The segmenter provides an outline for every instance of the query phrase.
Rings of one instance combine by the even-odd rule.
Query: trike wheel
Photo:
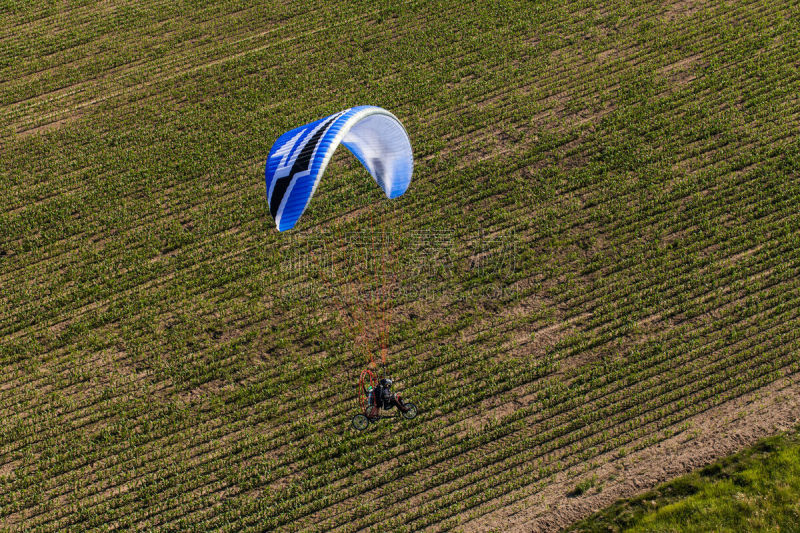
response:
[[[352,424],[354,428],[360,431],[366,429],[369,423],[369,419],[363,414],[356,414],[352,420]]]
[[[417,409],[416,405],[410,402],[406,402],[405,405],[408,409],[407,411],[402,413],[402,416],[406,419],[410,419],[408,420],[415,418],[417,415]]]

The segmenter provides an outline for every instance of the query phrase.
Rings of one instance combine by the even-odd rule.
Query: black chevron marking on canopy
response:
[[[301,151],[287,176],[278,179],[275,183],[272,196],[270,200],[270,212],[273,218],[275,218],[287,189],[296,173],[302,172],[308,169],[314,150],[323,134],[325,133],[330,125],[340,115],[336,115],[323,124],[312,137],[304,146]]]

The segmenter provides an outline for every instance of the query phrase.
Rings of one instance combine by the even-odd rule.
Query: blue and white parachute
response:
[[[272,146],[266,163],[265,178],[269,208],[279,231],[284,231],[292,228],[305,210],[316,189],[329,160],[340,143],[344,144],[366,168],[390,199],[401,196],[408,189],[413,169],[413,157],[409,137],[399,120],[387,110],[373,106],[356,106],[282,134]]]

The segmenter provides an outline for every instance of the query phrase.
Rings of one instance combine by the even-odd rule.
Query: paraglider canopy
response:
[[[356,106],[291,130],[280,136],[271,148],[266,164],[265,174],[267,197],[271,214],[280,232],[293,228],[310,201],[329,161],[339,144],[344,144],[365,167],[383,190],[388,198],[400,197],[408,188],[413,170],[413,157],[409,137],[399,120],[387,110],[373,106]]]

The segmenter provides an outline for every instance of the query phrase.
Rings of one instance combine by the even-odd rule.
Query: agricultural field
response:
[[[0,8],[0,525],[9,530],[441,531],[556,531],[618,499],[636,494],[795,424],[800,412],[800,5],[793,1],[689,2],[303,2],[110,2],[5,2]],[[264,195],[264,162],[275,138],[292,128],[360,103],[385,107],[402,120],[414,146],[415,177],[403,198],[387,201],[355,158],[340,148],[295,231],[277,233]],[[358,409],[354,386],[369,357],[380,352],[402,393],[421,407],[414,421],[385,420],[359,433],[349,423]]]
[[[702,531],[795,531],[800,521],[800,435],[796,428],[790,432],[767,438],[737,454],[730,456],[633,498],[622,500],[568,529],[575,533],[603,532]]]

